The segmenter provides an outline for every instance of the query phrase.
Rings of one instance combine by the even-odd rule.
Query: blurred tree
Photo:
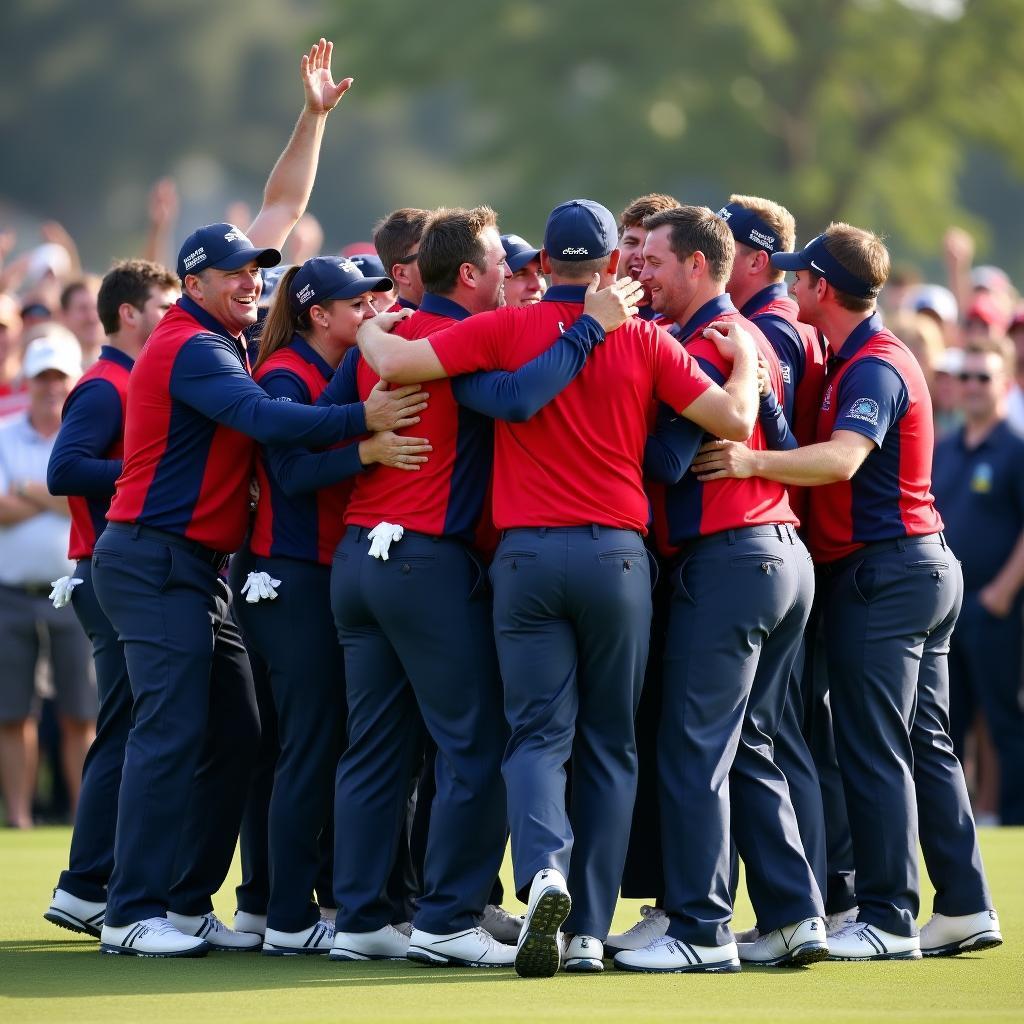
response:
[[[647,190],[677,190],[680,199],[717,203],[733,191],[770,195],[791,206],[806,237],[839,216],[895,234],[919,252],[936,250],[944,227],[957,217],[979,226],[959,207],[958,184],[965,142],[984,144],[1024,174],[1024,136],[1019,129],[1024,100],[1024,25],[1020,0],[734,0],[649,0],[629,5],[580,0],[501,0],[423,5],[413,0],[393,0],[370,15],[358,5],[336,3],[337,36],[362,39],[350,67],[369,89],[394,97],[453,96],[457,120],[440,128],[450,145],[477,167],[486,167],[507,221],[529,219],[535,231],[544,207],[584,190],[614,204]]]
[[[1024,22],[1020,0],[646,0],[630,5],[602,0],[444,0],[394,0],[372,9],[339,0],[278,0],[274,3],[143,0],[6,0],[0,66],[0,199],[42,220],[54,217],[68,224],[91,266],[142,247],[148,187],[167,173],[178,178],[182,224],[221,217],[228,198],[258,204],[261,186],[297,110],[296,69],[300,48],[322,32],[336,38],[335,69],[358,79],[341,121],[327,133],[312,209],[325,226],[329,247],[368,236],[373,221],[393,206],[492,203],[508,228],[537,239],[549,207],[573,194],[591,194],[616,208],[642,191],[659,190],[715,206],[733,191],[769,194],[793,208],[805,238],[836,215],[883,230],[901,255],[937,254],[945,225],[958,220],[980,233],[982,258],[996,258],[1024,279],[1024,259],[1016,240],[1024,225],[1024,205],[1016,200],[1024,167],[1020,112],[1024,107]]]

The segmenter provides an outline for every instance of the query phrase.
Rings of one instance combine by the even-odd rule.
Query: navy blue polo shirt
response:
[[[936,503],[945,525],[945,534],[953,551],[962,562],[966,590],[975,591],[984,587],[998,574],[1009,557],[1024,527],[1024,438],[1003,420],[974,448],[967,447],[963,428],[941,441],[936,447],[933,471],[933,490]]]

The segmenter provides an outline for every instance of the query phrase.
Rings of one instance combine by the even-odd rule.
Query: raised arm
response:
[[[305,96],[304,106],[287,145],[275,164],[266,184],[262,207],[246,233],[255,246],[281,248],[292,228],[304,213],[314,184],[322,139],[327,117],[353,83],[350,77],[334,83],[331,70],[333,43],[322,38],[300,60],[300,74]]]

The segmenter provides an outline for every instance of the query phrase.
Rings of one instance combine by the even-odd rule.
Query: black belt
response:
[[[122,523],[109,523],[107,529],[128,533],[134,538],[142,538],[151,540],[184,550],[220,572],[227,566],[231,554],[217,551],[180,535],[140,524]]]
[[[865,545],[848,555],[836,561],[825,563],[819,563],[818,567],[826,576],[836,575],[850,566],[872,555],[892,550],[905,550],[908,546],[921,543],[930,544],[937,544],[946,550],[948,546],[943,533],[939,532],[934,534],[910,536],[881,541]]]
[[[544,536],[548,533],[589,534],[595,539],[599,538],[602,532],[623,533],[628,533],[638,537],[642,537],[639,531],[624,527],[617,527],[595,524],[583,525],[564,526],[550,527],[538,526],[508,528],[501,531],[501,539],[503,540],[511,534],[517,532],[521,533],[526,532],[540,536]]]
[[[773,537],[793,544],[800,538],[795,526],[783,523],[753,526],[726,530],[686,540],[678,545],[680,549],[679,557],[684,557],[696,549],[722,544],[727,545],[734,545],[741,540],[758,537]]]

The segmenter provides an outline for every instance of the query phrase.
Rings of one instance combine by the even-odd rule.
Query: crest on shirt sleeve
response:
[[[853,402],[849,409],[846,417],[861,420],[873,425],[878,425],[879,408],[878,403],[872,399],[868,398],[861,398]]]

